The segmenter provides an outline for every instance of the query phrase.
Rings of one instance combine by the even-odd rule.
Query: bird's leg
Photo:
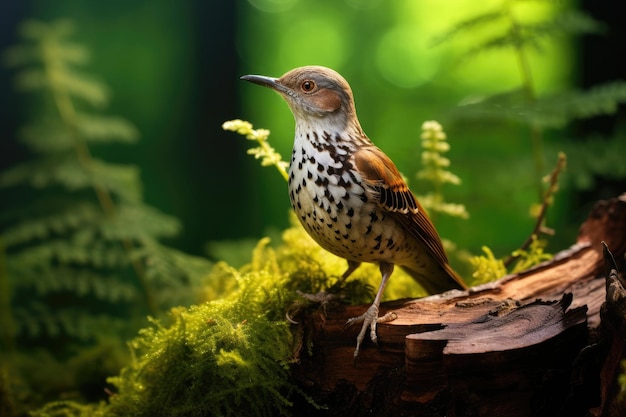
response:
[[[342,281],[345,281],[361,264],[361,262],[354,261],[348,260],[348,269],[343,273],[341,277]]]
[[[363,315],[349,319],[346,324],[346,326],[350,326],[356,323],[363,323],[361,330],[357,337],[357,343],[354,355],[355,362],[359,352],[361,343],[363,342],[368,327],[370,327],[370,337],[373,342],[377,343],[376,327],[377,323],[381,323],[395,319],[395,314],[387,314],[382,317],[378,318],[379,307],[383,293],[389,278],[394,270],[394,265],[386,262],[380,262],[380,269],[382,277],[381,283],[373,303]]]
[[[337,298],[337,295],[326,291],[321,291],[315,294],[310,294],[302,292],[298,290],[297,293],[303,298],[307,300],[312,302],[319,303],[324,310],[324,314],[326,311],[326,305],[330,302]],[[359,267],[361,263],[359,262],[348,260],[348,269],[343,273],[341,277],[341,281],[343,282]],[[293,324],[298,324],[291,317],[288,313],[286,318]]]

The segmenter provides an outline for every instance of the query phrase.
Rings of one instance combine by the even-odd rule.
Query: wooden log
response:
[[[498,308],[491,311],[478,320],[468,323],[452,324],[439,331],[408,335],[407,340],[406,358],[407,364],[407,388],[404,398],[409,399],[406,392],[412,389],[414,396],[410,399],[415,402],[423,402],[424,396],[415,388],[425,388],[415,376],[421,375],[421,366],[424,360],[423,347],[433,343],[446,342],[439,358],[441,371],[446,375],[446,385],[436,389],[451,391],[450,415],[465,415],[464,410],[474,410],[471,414],[483,416],[530,416],[540,409],[547,411],[549,399],[553,399],[555,393],[545,385],[545,371],[558,372],[569,367],[585,344],[587,338],[586,307],[567,310],[573,297],[569,292],[559,302],[544,302],[539,300],[521,306],[505,303],[502,309]],[[425,390],[432,395],[433,385]],[[541,393],[537,392],[541,385]]]
[[[355,367],[352,357],[357,329],[343,329],[346,320],[362,313],[368,306],[331,307],[326,314],[318,313],[309,318],[313,342],[312,355],[302,355],[299,365],[294,368],[294,376],[319,403],[329,405],[326,411],[308,410],[309,415],[338,415],[502,416],[567,415],[585,415],[590,408],[597,406],[597,416],[622,416],[608,411],[617,397],[615,383],[619,360],[624,357],[624,338],[626,327],[615,324],[606,340],[617,340],[617,348],[607,342],[600,349],[586,348],[597,343],[600,324],[607,320],[599,314],[606,297],[606,288],[602,240],[610,248],[618,261],[623,260],[626,247],[626,195],[598,203],[582,226],[576,243],[549,261],[527,271],[507,276],[493,283],[472,288],[468,291],[454,291],[417,300],[399,300],[381,304],[381,315],[392,310],[399,316],[395,321],[378,325],[378,346],[365,342]],[[603,373],[603,392],[598,385],[579,392],[598,376],[590,362],[603,362],[607,352],[612,352]],[[623,312],[615,315],[624,318]]]
[[[606,352],[600,375],[600,392],[601,402],[599,406],[590,410],[590,414],[596,417],[607,416],[626,416],[626,392],[623,392],[618,380],[619,373],[626,373],[626,368],[621,365],[626,358],[626,282],[618,275],[616,261],[605,245],[604,255],[605,262],[608,266],[607,270],[606,301],[603,305],[601,311],[602,320],[601,327],[601,339],[598,345],[602,351]]]

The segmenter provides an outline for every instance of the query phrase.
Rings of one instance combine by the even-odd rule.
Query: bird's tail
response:
[[[403,265],[401,268],[414,278],[429,294],[438,294],[453,289],[459,289],[463,290],[468,289],[467,285],[458,273],[447,263],[443,265],[438,265],[438,271],[428,272],[411,268]]]

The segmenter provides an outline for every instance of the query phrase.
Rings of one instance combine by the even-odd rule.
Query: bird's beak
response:
[[[280,93],[289,94],[290,89],[280,83],[278,78],[269,77],[265,76],[257,75],[245,75],[239,78],[253,83],[270,88]]]

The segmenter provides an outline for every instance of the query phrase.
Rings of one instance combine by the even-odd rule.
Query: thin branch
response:
[[[547,234],[549,230],[545,228],[543,224],[549,205],[551,204],[552,196],[558,187],[558,177],[565,167],[567,158],[565,154],[561,152],[558,157],[558,161],[549,178],[549,184],[548,188],[544,194],[541,207],[534,227],[528,238],[526,240],[516,252],[524,251],[529,247],[533,240],[533,236],[537,236],[541,233]],[[504,265],[507,267],[519,257],[511,255],[504,261]]]

